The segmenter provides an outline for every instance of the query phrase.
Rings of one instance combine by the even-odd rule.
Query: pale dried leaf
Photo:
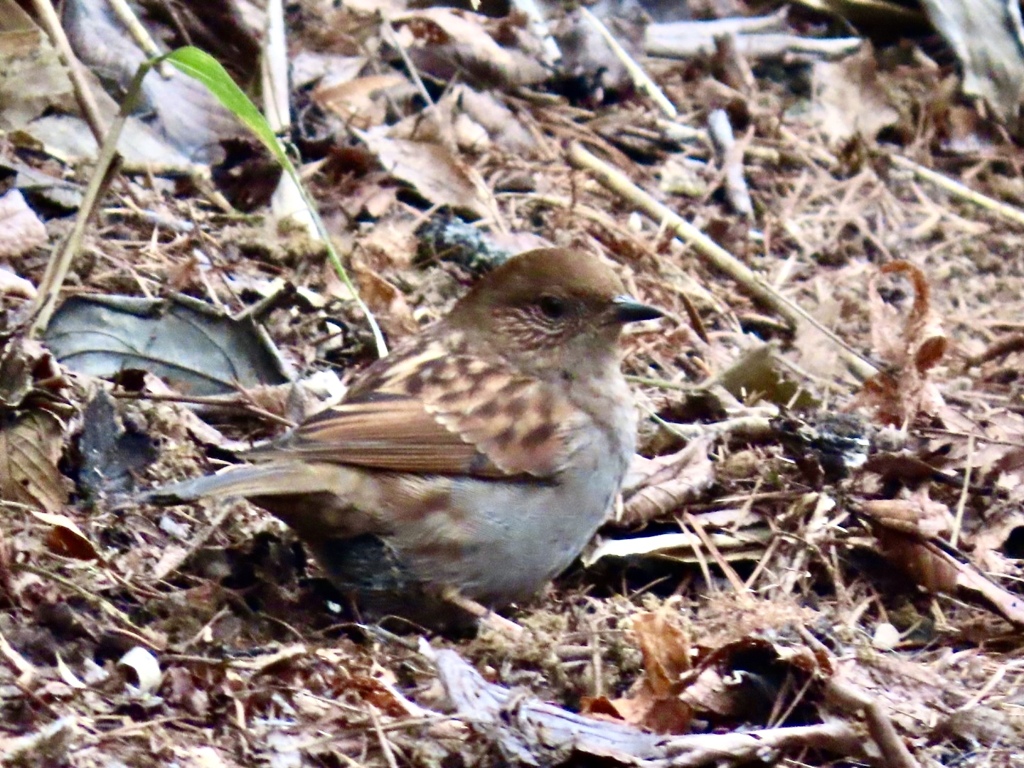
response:
[[[672,512],[688,501],[692,501],[711,486],[715,478],[714,467],[708,454],[712,441],[708,439],[698,439],[693,441],[677,453],[652,459],[635,456],[623,488],[624,503],[621,515],[617,516],[616,523],[626,527],[636,527],[644,523]]]
[[[36,410],[24,414],[0,430],[0,498],[52,512],[62,509],[68,498],[66,483],[57,466],[63,448],[65,426],[58,417],[46,411]]]
[[[431,203],[470,211],[479,217],[491,219],[496,218],[496,202],[477,172],[441,145],[401,139],[394,139],[376,132],[358,132],[370,151],[374,153],[386,171],[396,178],[410,185]]]
[[[548,73],[535,57],[513,48],[506,48],[499,45],[486,29],[485,17],[471,12],[445,8],[426,8],[398,15],[393,20],[396,28],[418,67],[446,80],[460,70],[477,80],[504,86],[533,84],[543,81]]]
[[[878,77],[876,55],[870,44],[865,43],[858,52],[839,62],[819,62],[814,65],[814,117],[831,144],[838,144],[856,136],[872,141],[881,130],[897,122],[901,115],[893,106]]]
[[[37,292],[35,286],[29,281],[17,275],[4,267],[0,267],[0,295],[4,295],[18,297],[31,300],[36,298]]]
[[[386,118],[388,105],[386,96],[398,90],[412,88],[407,79],[396,73],[390,73],[357,78],[349,81],[316,88],[311,95],[314,102],[323,109],[331,111],[357,128],[363,129],[382,124]]]
[[[88,687],[67,665],[58,651],[56,654],[57,670],[63,682],[73,689],[78,690],[84,689]]]
[[[0,258],[13,258],[26,253],[32,249],[46,245],[47,241],[46,227],[27,203],[19,190],[13,188],[0,197]]]

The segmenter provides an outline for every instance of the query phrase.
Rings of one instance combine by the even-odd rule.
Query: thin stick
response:
[[[65,34],[51,0],[33,0],[33,6],[42,25],[67,69],[77,101],[85,119],[98,145],[102,145],[107,129],[91,90],[87,82],[83,66],[75,55]]]
[[[425,86],[418,71],[398,37],[389,19],[383,18],[381,27],[385,33],[389,43],[396,48],[414,84],[427,106],[427,112],[435,109],[436,105]]]
[[[128,31],[134,41],[149,58],[157,58],[162,52],[146,29],[140,22],[126,0],[107,0],[115,14]],[[160,75],[166,79],[171,75],[165,63],[161,62],[156,68]]]
[[[197,551],[201,548],[222,525],[225,519],[236,510],[232,503],[223,503],[222,507],[204,529],[191,540],[187,546],[173,557],[161,561],[159,568],[154,570],[152,574],[153,581],[162,581],[175,572]]]
[[[389,768],[398,768],[398,763],[395,757],[394,752],[381,726],[380,718],[375,707],[371,704],[367,710],[371,719],[374,730],[378,738],[378,742],[386,763]]]
[[[678,112],[672,103],[640,66],[619,43],[603,23],[586,8],[581,6],[579,10],[582,16],[594,26],[614,54],[624,66],[637,88],[651,98],[660,109],[669,117],[674,119],[678,116]]]
[[[918,177],[934,184],[944,191],[958,198],[975,204],[1004,218],[1017,224],[1024,225],[1024,211],[996,200],[979,192],[973,190],[963,184],[933,170],[927,168],[905,157],[894,155],[889,160],[895,165],[901,168],[912,171]]]
[[[71,264],[80,247],[86,227],[97,210],[99,202],[109,185],[116,170],[117,142],[128,116],[132,113],[137,102],[142,80],[150,68],[141,66],[131,82],[122,106],[101,143],[95,169],[86,190],[72,229],[68,236],[52,254],[39,287],[39,292],[34,311],[35,316],[29,331],[31,336],[38,337],[45,329],[56,307],[60,291]]]
[[[950,537],[950,544],[953,548],[957,547],[967,500],[969,495],[971,479],[975,454],[975,439],[973,435],[968,437],[966,464],[964,474],[964,478],[960,496],[957,504],[953,528]]]
[[[604,186],[630,202],[657,222],[671,228],[680,239],[692,246],[708,265],[733,279],[755,299],[781,316],[793,327],[808,323],[839,347],[855,375],[866,380],[879,372],[874,365],[801,307],[756,276],[749,268],[691,224],[639,188],[623,174],[594,155],[576,142],[569,147],[568,159],[572,166],[589,172]]]
[[[724,558],[712,539],[704,529],[702,523],[692,514],[686,511],[684,518],[694,531],[724,574],[738,596],[745,605],[753,604],[745,585],[736,572]]]

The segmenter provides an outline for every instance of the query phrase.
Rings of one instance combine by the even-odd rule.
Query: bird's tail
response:
[[[171,505],[189,502],[204,498],[276,496],[314,493],[333,490],[324,472],[316,472],[309,464],[298,462],[284,462],[259,465],[232,466],[216,474],[194,478],[146,491],[137,498],[141,502],[162,505]]]

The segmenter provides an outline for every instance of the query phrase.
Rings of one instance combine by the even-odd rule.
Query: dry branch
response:
[[[796,304],[754,274],[749,268],[691,224],[638,187],[622,173],[598,158],[576,142],[569,147],[568,158],[572,167],[588,171],[604,186],[625,199],[657,222],[671,228],[679,238],[693,247],[696,252],[709,266],[733,279],[753,298],[782,317],[793,327],[806,323],[812,325],[840,348],[855,374],[867,379],[878,373],[874,366]]]
[[[847,723],[833,722],[807,726],[762,729],[741,733],[664,736],[644,732],[626,724],[582,716],[528,696],[517,695],[505,687],[489,683],[453,650],[428,651],[434,658],[442,684],[460,716],[464,717],[470,726],[496,741],[506,756],[527,764],[548,765],[559,762],[573,752],[613,760],[630,765],[691,767],[764,760],[789,750],[818,749],[860,759],[865,757],[864,736]]]

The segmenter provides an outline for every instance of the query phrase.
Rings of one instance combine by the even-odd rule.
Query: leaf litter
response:
[[[995,120],[960,97],[949,61],[909,28],[902,47],[885,39],[829,38],[827,18],[805,8],[735,26],[733,44],[678,19],[602,20],[682,116],[669,122],[578,17],[572,33],[541,39],[527,12],[492,18],[466,11],[366,2],[326,12],[303,3],[288,11],[289,46],[313,68],[293,94],[295,152],[358,288],[393,342],[444,313],[476,275],[525,247],[566,244],[609,256],[635,294],[669,311],[659,327],[628,334],[626,363],[643,416],[638,460],[618,511],[584,560],[535,601],[509,613],[522,631],[429,639],[358,625],[285,529],[244,501],[155,511],[126,501],[124,491],[219,468],[234,449],[271,435],[329,401],[374,354],[373,339],[350,295],[303,232],[276,226],[254,195],[256,216],[236,214],[215,185],[250,191],[265,181],[265,159],[237,145],[211,182],[184,165],[127,169],[105,198],[76,258],[51,332],[69,319],[103,369],[78,369],[50,335],[44,348],[26,332],[49,253],[70,228],[68,210],[23,203],[0,268],[18,279],[0,284],[0,764],[98,765],[170,762],[192,765],[462,765],[555,764],[599,758],[611,764],[692,765],[774,758],[811,763],[1019,765],[1024,519],[1021,300],[1019,148]],[[49,140],[31,139],[34,114],[24,102],[3,117],[27,133],[0,136],[2,168],[29,168],[62,183],[89,181]],[[737,284],[691,235],[651,211],[637,189],[711,236],[761,282]],[[248,32],[235,38],[196,10],[183,23],[234,71],[245,71]],[[141,297],[149,309],[128,326],[70,313],[80,307],[115,307],[120,296]],[[170,159],[177,130],[209,121],[184,99],[162,135]],[[158,383],[141,361],[153,350],[187,379]],[[157,39],[175,40],[181,30],[155,12],[140,20]],[[970,199],[926,173],[929,168],[990,197]],[[579,148],[623,174],[613,184]],[[746,194],[754,205],[741,217],[731,207]],[[205,375],[217,380],[215,394],[195,387]],[[710,149],[731,134],[721,160]]]

